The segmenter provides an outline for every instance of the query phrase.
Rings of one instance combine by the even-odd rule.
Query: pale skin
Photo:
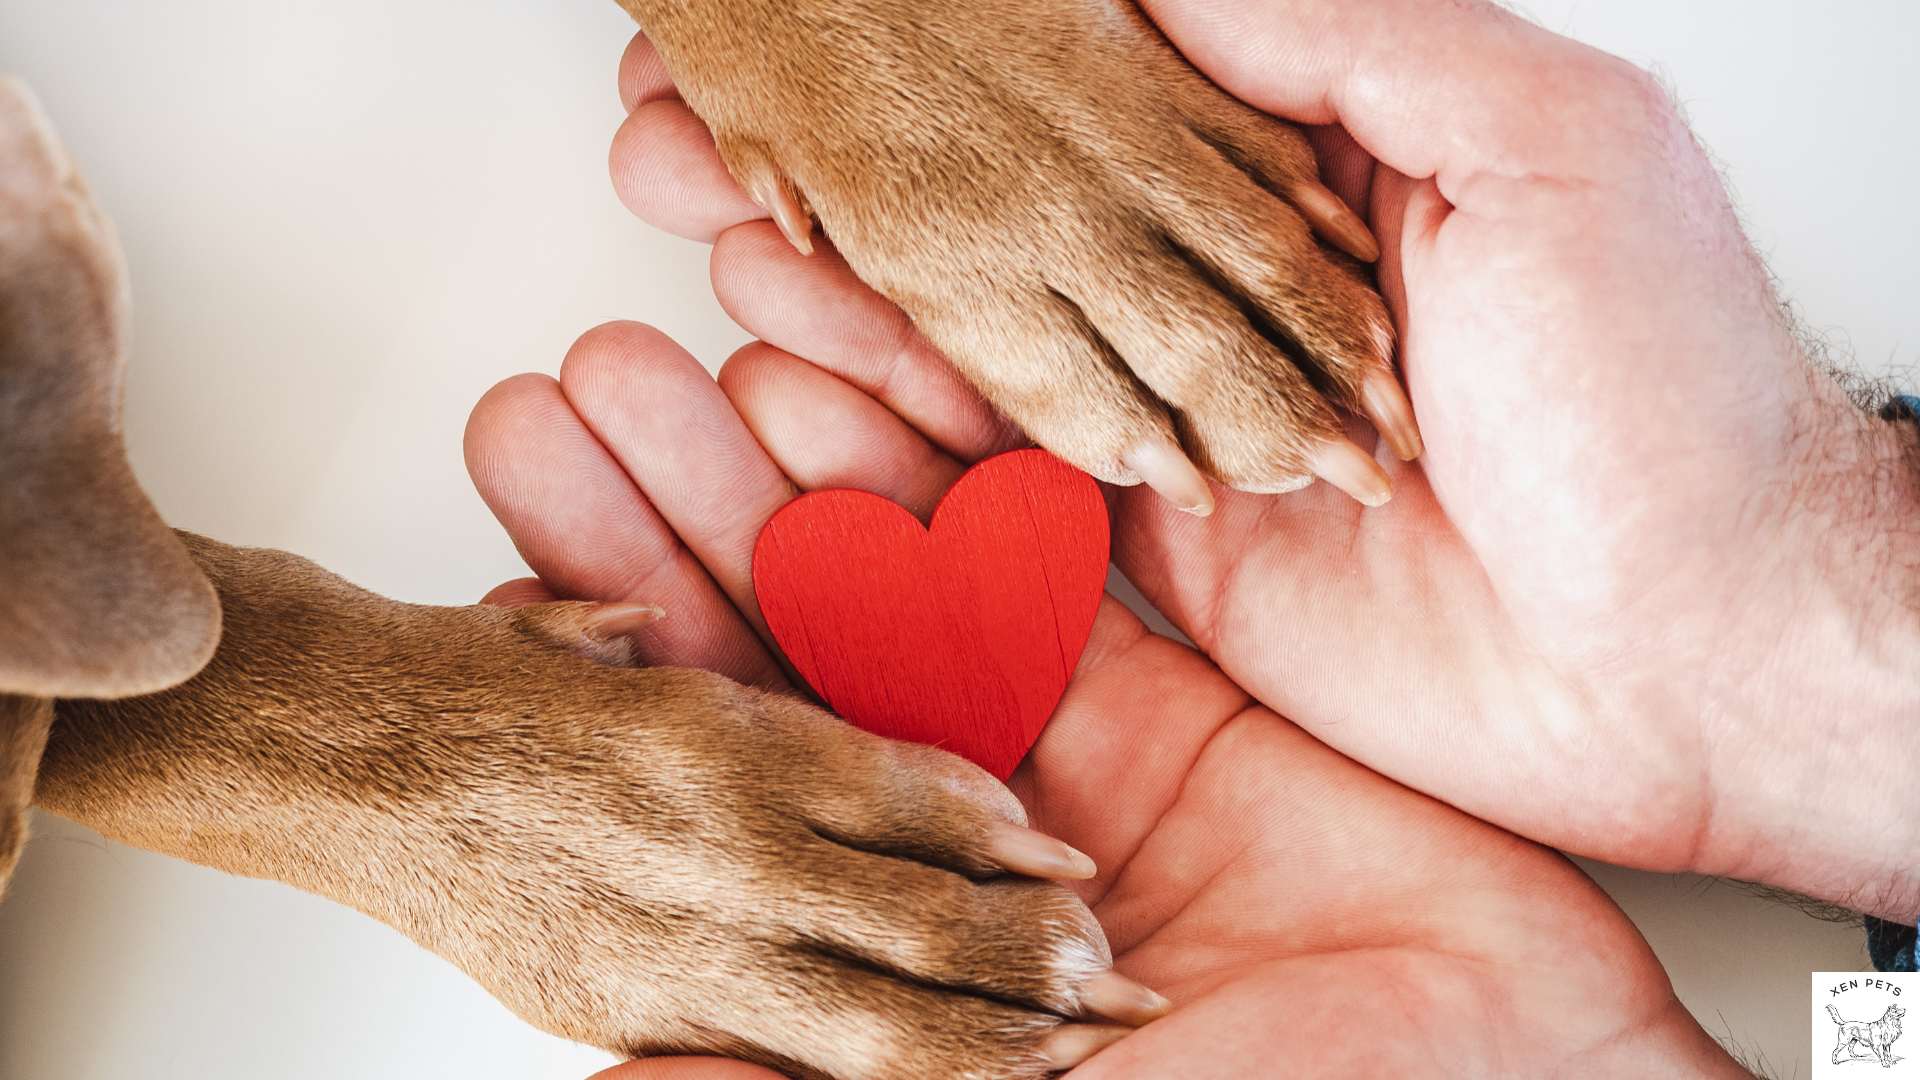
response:
[[[1920,559],[1914,430],[1865,416],[1805,361],[1711,166],[1649,75],[1484,4],[1405,0],[1358,5],[1327,0],[1161,0],[1144,6],[1193,63],[1245,102],[1317,128],[1328,186],[1367,218],[1380,244],[1379,279],[1400,333],[1399,366],[1418,417],[1426,453],[1410,465],[1379,449],[1394,500],[1369,510],[1323,485],[1278,498],[1213,489],[1218,509],[1202,521],[1135,487],[1116,501],[1115,562],[1233,681],[1325,743],[1406,784],[1543,843],[1625,865],[1758,880],[1903,921],[1920,912],[1920,797],[1910,782],[1920,761],[1920,620],[1912,584]],[[615,183],[641,216],[718,231],[713,280],[729,312],[763,340],[842,372],[944,448],[969,458],[1011,441],[889,308],[825,253],[803,258],[758,228],[728,228],[761,213],[728,183],[696,125],[676,137],[615,143]],[[654,90],[643,42],[625,68],[629,101]]]
[[[1098,863],[1097,877],[1073,884],[1103,923],[1119,971],[1168,995],[1176,1009],[1076,1069],[1087,1077],[1246,1077],[1284,1060],[1297,1075],[1539,1077],[1544,1076],[1747,1076],[1683,1009],[1644,941],[1608,898],[1564,858],[1399,785],[1347,759],[1246,695],[1198,652],[1149,633],[1131,613],[1109,598],[1058,712],[1010,783],[1039,829],[1068,841]],[[476,410],[468,435],[468,462],[483,492],[541,578],[503,585],[489,599],[514,604],[560,595],[651,596],[669,612],[634,637],[649,662],[709,665],[761,686],[787,686],[756,631],[748,553],[764,520],[803,489],[852,486],[893,498],[925,518],[966,461],[941,449],[860,387],[858,357],[837,372],[764,344],[741,351],[714,383],[694,359],[656,331],[632,323],[603,326],[577,343],[557,380],[525,375],[496,387]],[[746,1080],[774,1075],[745,1064],[705,1059],[663,1059],[618,1066],[597,1080]],[[784,243],[769,222],[740,226],[758,242]]]

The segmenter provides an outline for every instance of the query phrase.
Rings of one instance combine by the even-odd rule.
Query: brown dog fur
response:
[[[1124,459],[1141,444],[1176,441],[1205,472],[1243,491],[1287,491],[1311,481],[1315,456],[1342,428],[1328,402],[1366,413],[1369,376],[1390,378],[1391,320],[1353,259],[1315,241],[1312,226],[1364,255],[1372,237],[1319,182],[1315,157],[1300,131],[1234,100],[1195,71],[1133,5],[1122,0],[992,0],[955,6],[908,0],[619,1],[643,27],[744,189],[803,237],[809,210],[860,277],[909,312],[922,333],[1039,443],[1097,477],[1121,484],[1140,479]]]
[[[110,230],[23,87],[0,82],[0,574],[0,889],[19,852],[28,798],[114,838],[239,874],[281,880],[363,910],[459,965],[535,1025],[618,1053],[713,1052],[764,1062],[798,1077],[1028,1077],[1045,1069],[1039,1038],[1083,1009],[1088,980],[1107,965],[1104,940],[1085,908],[1056,885],[1000,874],[987,849],[995,822],[1023,816],[1008,792],[951,755],[869,737],[811,706],[691,670],[622,668],[624,612],[586,603],[504,609],[415,607],[369,595],[299,558],[170,533],[134,482],[118,438],[126,281]],[[620,0],[645,27],[734,172],[804,249],[814,213],[857,272],[903,306],[994,402],[1054,451],[1108,480],[1134,482],[1128,455],[1147,442],[1176,443],[1216,478],[1253,491],[1298,487],[1339,423],[1328,402],[1360,410],[1392,347],[1386,314],[1352,259],[1313,239],[1313,228],[1365,256],[1370,237],[1318,184],[1313,156],[1299,133],[1243,106],[1201,79],[1132,6],[1107,0],[933,8],[907,0]]]

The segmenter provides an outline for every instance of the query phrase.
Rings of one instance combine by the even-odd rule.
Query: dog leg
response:
[[[218,589],[228,627],[216,656],[194,680],[159,694],[116,701],[62,701],[39,775],[39,805],[125,842],[238,874],[281,880],[365,911],[463,968],[523,1017],[552,1033],[624,1054],[727,1053],[803,1075],[885,1078],[1028,1077],[1047,1071],[1041,1043],[1065,1016],[1083,1015],[1091,981],[1110,965],[1098,924],[1068,890],[1005,872],[1022,811],[983,771],[938,750],[875,738],[811,706],[694,670],[613,668],[579,654],[617,655],[606,640],[632,628],[630,605],[548,604],[520,610],[418,607],[381,599],[287,553],[237,549],[182,533],[187,548]]]

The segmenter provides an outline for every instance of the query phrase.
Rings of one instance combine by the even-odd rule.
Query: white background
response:
[[[666,328],[711,366],[746,339],[710,300],[703,248],[651,232],[620,209],[605,178],[605,147],[620,117],[613,75],[630,26],[607,0],[167,0],[5,0],[0,5],[0,65],[36,86],[120,228],[134,274],[137,320],[127,419],[135,468],[171,522],[233,542],[291,548],[389,596],[461,604],[524,569],[464,477],[458,446],[467,410],[493,381],[523,370],[553,371],[573,336],[603,319],[637,318]],[[372,921],[277,885],[239,880],[118,846],[44,815],[10,897],[0,912],[0,1079],[23,1080],[456,1077],[578,1080],[607,1059],[528,1030],[451,968]],[[1915,361],[1920,208],[1910,179],[1920,165],[1920,8],[1906,1],[1558,0],[1531,5],[1544,24],[1666,71],[1730,174],[1758,242],[1803,313],[1875,370]],[[1865,966],[1858,929],[1827,926],[1705,881],[1592,867],[1666,959],[1682,997],[1711,1030],[1768,1059],[1779,1076],[1807,1076],[1806,973]]]

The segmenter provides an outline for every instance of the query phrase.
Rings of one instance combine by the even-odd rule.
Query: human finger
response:
[[[848,488],[870,492],[902,505],[924,523],[929,520],[940,498],[967,468],[966,463],[938,448],[911,425],[864,392],[829,371],[782,350],[762,345],[741,350],[721,369],[719,383],[763,448],[801,489]],[[793,408],[795,402],[806,402],[805,410]]]
[[[687,108],[658,51],[644,33],[636,33],[622,57],[618,82],[620,97],[629,117],[616,134],[610,154],[610,171],[617,194],[635,215],[664,231],[709,243],[724,229],[741,221],[766,216],[766,211],[745,194],[722,161],[707,126]]]
[[[611,178],[617,195],[634,215],[662,230],[689,239],[710,243],[727,227],[768,214],[744,192],[723,163],[705,124],[678,98],[656,100],[640,105],[622,124],[615,136],[609,160]]]
[[[561,369],[560,385],[584,422],[740,614],[765,641],[771,641],[754,598],[751,577],[752,548],[765,521],[796,494],[793,485],[765,453],[712,378],[692,356],[654,328],[634,323],[615,323],[595,330],[593,348],[575,348]]]
[[[623,108],[629,115],[643,104],[666,99],[679,100],[680,95],[662,58],[645,32],[635,34],[624,52],[619,66],[618,87]]]
[[[481,598],[480,604],[512,608],[552,602],[559,599],[546,584],[536,577],[514,579],[495,587]]]
[[[859,280],[831,244],[820,244],[812,255],[800,255],[769,222],[751,222],[725,231],[716,244],[711,263],[715,292],[729,316],[762,340],[821,366],[908,420],[944,451],[968,462],[1027,444],[1025,435],[981,397],[919,333],[902,310]]]
[[[645,33],[636,33],[622,57],[618,81],[620,98],[630,119],[617,135],[609,157],[616,192],[638,216],[670,233],[709,242],[730,224],[767,215],[740,187],[720,157],[707,126],[687,108],[661,56]]]
[[[544,598],[523,583],[510,583],[488,595],[489,602],[515,604],[553,598],[648,602],[665,613],[632,635],[635,656],[645,663],[704,667],[753,685],[776,688],[787,685],[777,665],[701,565],[588,428],[554,380],[530,374],[505,381],[483,397],[469,421],[465,443],[469,471],[479,491],[549,593]],[[622,343],[598,330],[575,344],[574,355],[604,352]]]

